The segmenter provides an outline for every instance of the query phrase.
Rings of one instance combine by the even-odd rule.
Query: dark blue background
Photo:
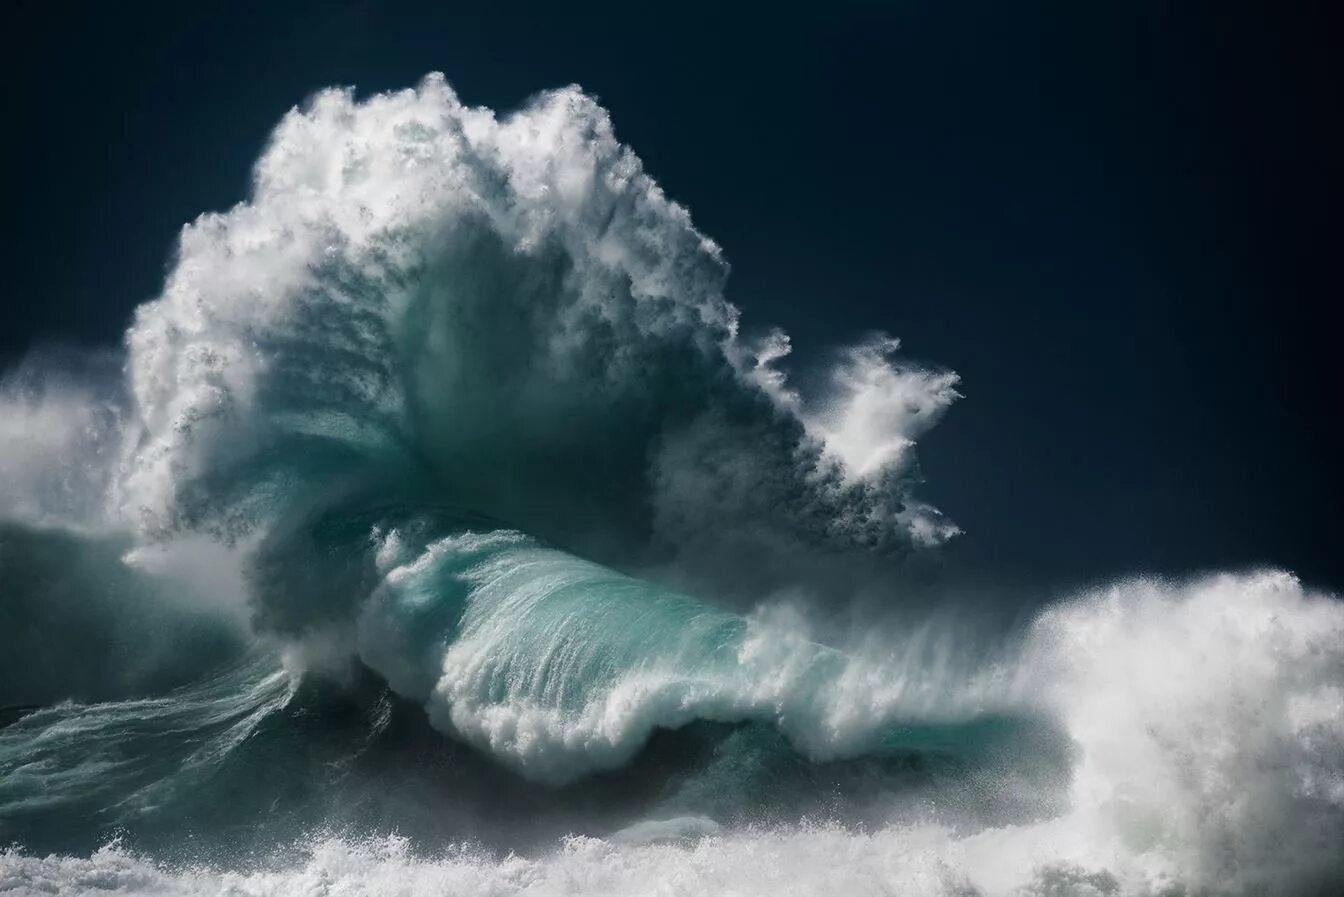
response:
[[[576,82],[598,95],[653,174],[724,247],[734,267],[729,294],[754,324],[782,324],[806,355],[875,327],[902,337],[909,353],[959,370],[967,397],[924,443],[927,494],[968,531],[946,560],[971,578],[1042,585],[1136,571],[1281,564],[1316,582],[1344,586],[1339,536],[1341,382],[1335,309],[1340,301],[1339,144],[1328,131],[1341,109],[1333,27],[1316,11],[1166,3],[896,3],[851,10],[837,4],[751,12],[681,4],[525,13],[518,4],[365,4],[18,5],[6,13],[3,298],[0,356],[10,363],[40,341],[115,342],[135,305],[157,293],[177,229],[196,215],[245,198],[250,167],[271,127],[288,108],[322,85],[352,84],[364,92],[411,85],[429,70],[442,70],[467,102],[508,110],[538,89]]]

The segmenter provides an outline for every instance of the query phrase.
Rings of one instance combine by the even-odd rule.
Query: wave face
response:
[[[1334,894],[1344,871],[1344,603],[1274,571],[1167,582],[1137,578],[1044,604],[1022,623],[998,632],[950,603],[931,615],[914,605],[857,639],[836,636],[835,611],[857,593],[899,593],[903,563],[958,532],[919,497],[914,442],[957,397],[955,374],[899,362],[895,340],[877,333],[842,351],[801,390],[783,372],[789,338],[768,328],[748,337],[727,299],[722,255],[616,139],[605,111],[576,88],[545,93],[509,117],[466,106],[434,75],[416,89],[359,100],[349,91],[324,91],[284,118],[258,162],[250,200],[186,226],[162,296],[138,309],[122,352],[34,355],[0,382],[0,838],[0,891],[20,893],[513,893]]]

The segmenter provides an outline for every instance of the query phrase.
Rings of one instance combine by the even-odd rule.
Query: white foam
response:
[[[1344,830],[1344,701],[1344,603],[1309,591],[1289,574],[1270,572],[1244,576],[1222,575],[1182,584],[1140,579],[1095,591],[1044,613],[1034,624],[1025,662],[1032,696],[1061,721],[1079,748],[1072,784],[1073,822],[1084,830],[1100,831],[1130,854],[1162,858],[1191,883],[1275,891],[1277,881],[1320,866],[1339,868]]]
[[[15,851],[0,853],[0,888],[19,897],[53,894],[84,895],[222,895],[256,897],[319,895],[326,897],[432,897],[552,897],[732,894],[738,897],[843,894],[847,897],[1110,897],[1170,894],[1184,883],[1164,870],[1126,864],[1123,857],[1087,841],[1086,835],[1059,824],[991,831],[963,838],[941,827],[891,828],[864,834],[826,825],[706,836],[697,840],[626,844],[591,838],[569,838],[553,852],[534,857],[496,856],[467,847],[452,847],[437,856],[416,855],[401,838],[357,843],[327,837],[295,850],[291,859],[259,869],[161,865],[111,845],[87,858],[29,856]],[[1273,883],[1272,893],[1297,893],[1290,877]]]

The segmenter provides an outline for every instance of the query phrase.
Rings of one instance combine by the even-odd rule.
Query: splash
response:
[[[955,377],[894,363],[894,340],[863,344],[835,371],[829,391],[803,398],[774,370],[782,335],[756,345],[739,337],[739,312],[722,295],[727,269],[718,247],[693,227],[688,211],[667,199],[631,151],[616,140],[607,113],[575,87],[543,94],[508,118],[462,104],[440,76],[431,76],[413,90],[357,101],[350,91],[324,91],[283,120],[258,163],[252,199],[225,213],[204,216],[185,229],[162,298],[139,309],[128,339],[130,380],[140,429],[117,487],[117,511],[153,535],[208,528],[233,537],[273,525],[304,503],[323,505],[360,488],[433,498],[495,517],[535,535],[625,561],[650,544],[674,554],[759,549],[778,555],[818,544],[890,551],[940,541],[956,531],[932,509],[911,499],[914,439],[956,398]]]

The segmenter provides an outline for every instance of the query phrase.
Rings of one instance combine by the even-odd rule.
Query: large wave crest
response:
[[[441,77],[433,75],[413,90],[357,101],[350,91],[324,91],[283,120],[257,165],[252,199],[224,213],[204,216],[186,228],[162,297],[140,309],[129,335],[128,368],[139,429],[115,494],[117,510],[150,534],[207,528],[235,537],[357,488],[413,493],[492,515],[541,537],[624,559],[649,546],[676,553],[773,552],[820,544],[887,550],[942,541],[956,529],[910,495],[913,439],[955,398],[956,376],[893,363],[893,340],[877,337],[844,354],[821,395],[800,397],[773,365],[788,344],[778,332],[750,342],[739,337],[739,313],[722,295],[727,268],[718,249],[643,171],[638,158],[615,139],[607,113],[575,87],[545,94],[506,118],[462,105]]]

